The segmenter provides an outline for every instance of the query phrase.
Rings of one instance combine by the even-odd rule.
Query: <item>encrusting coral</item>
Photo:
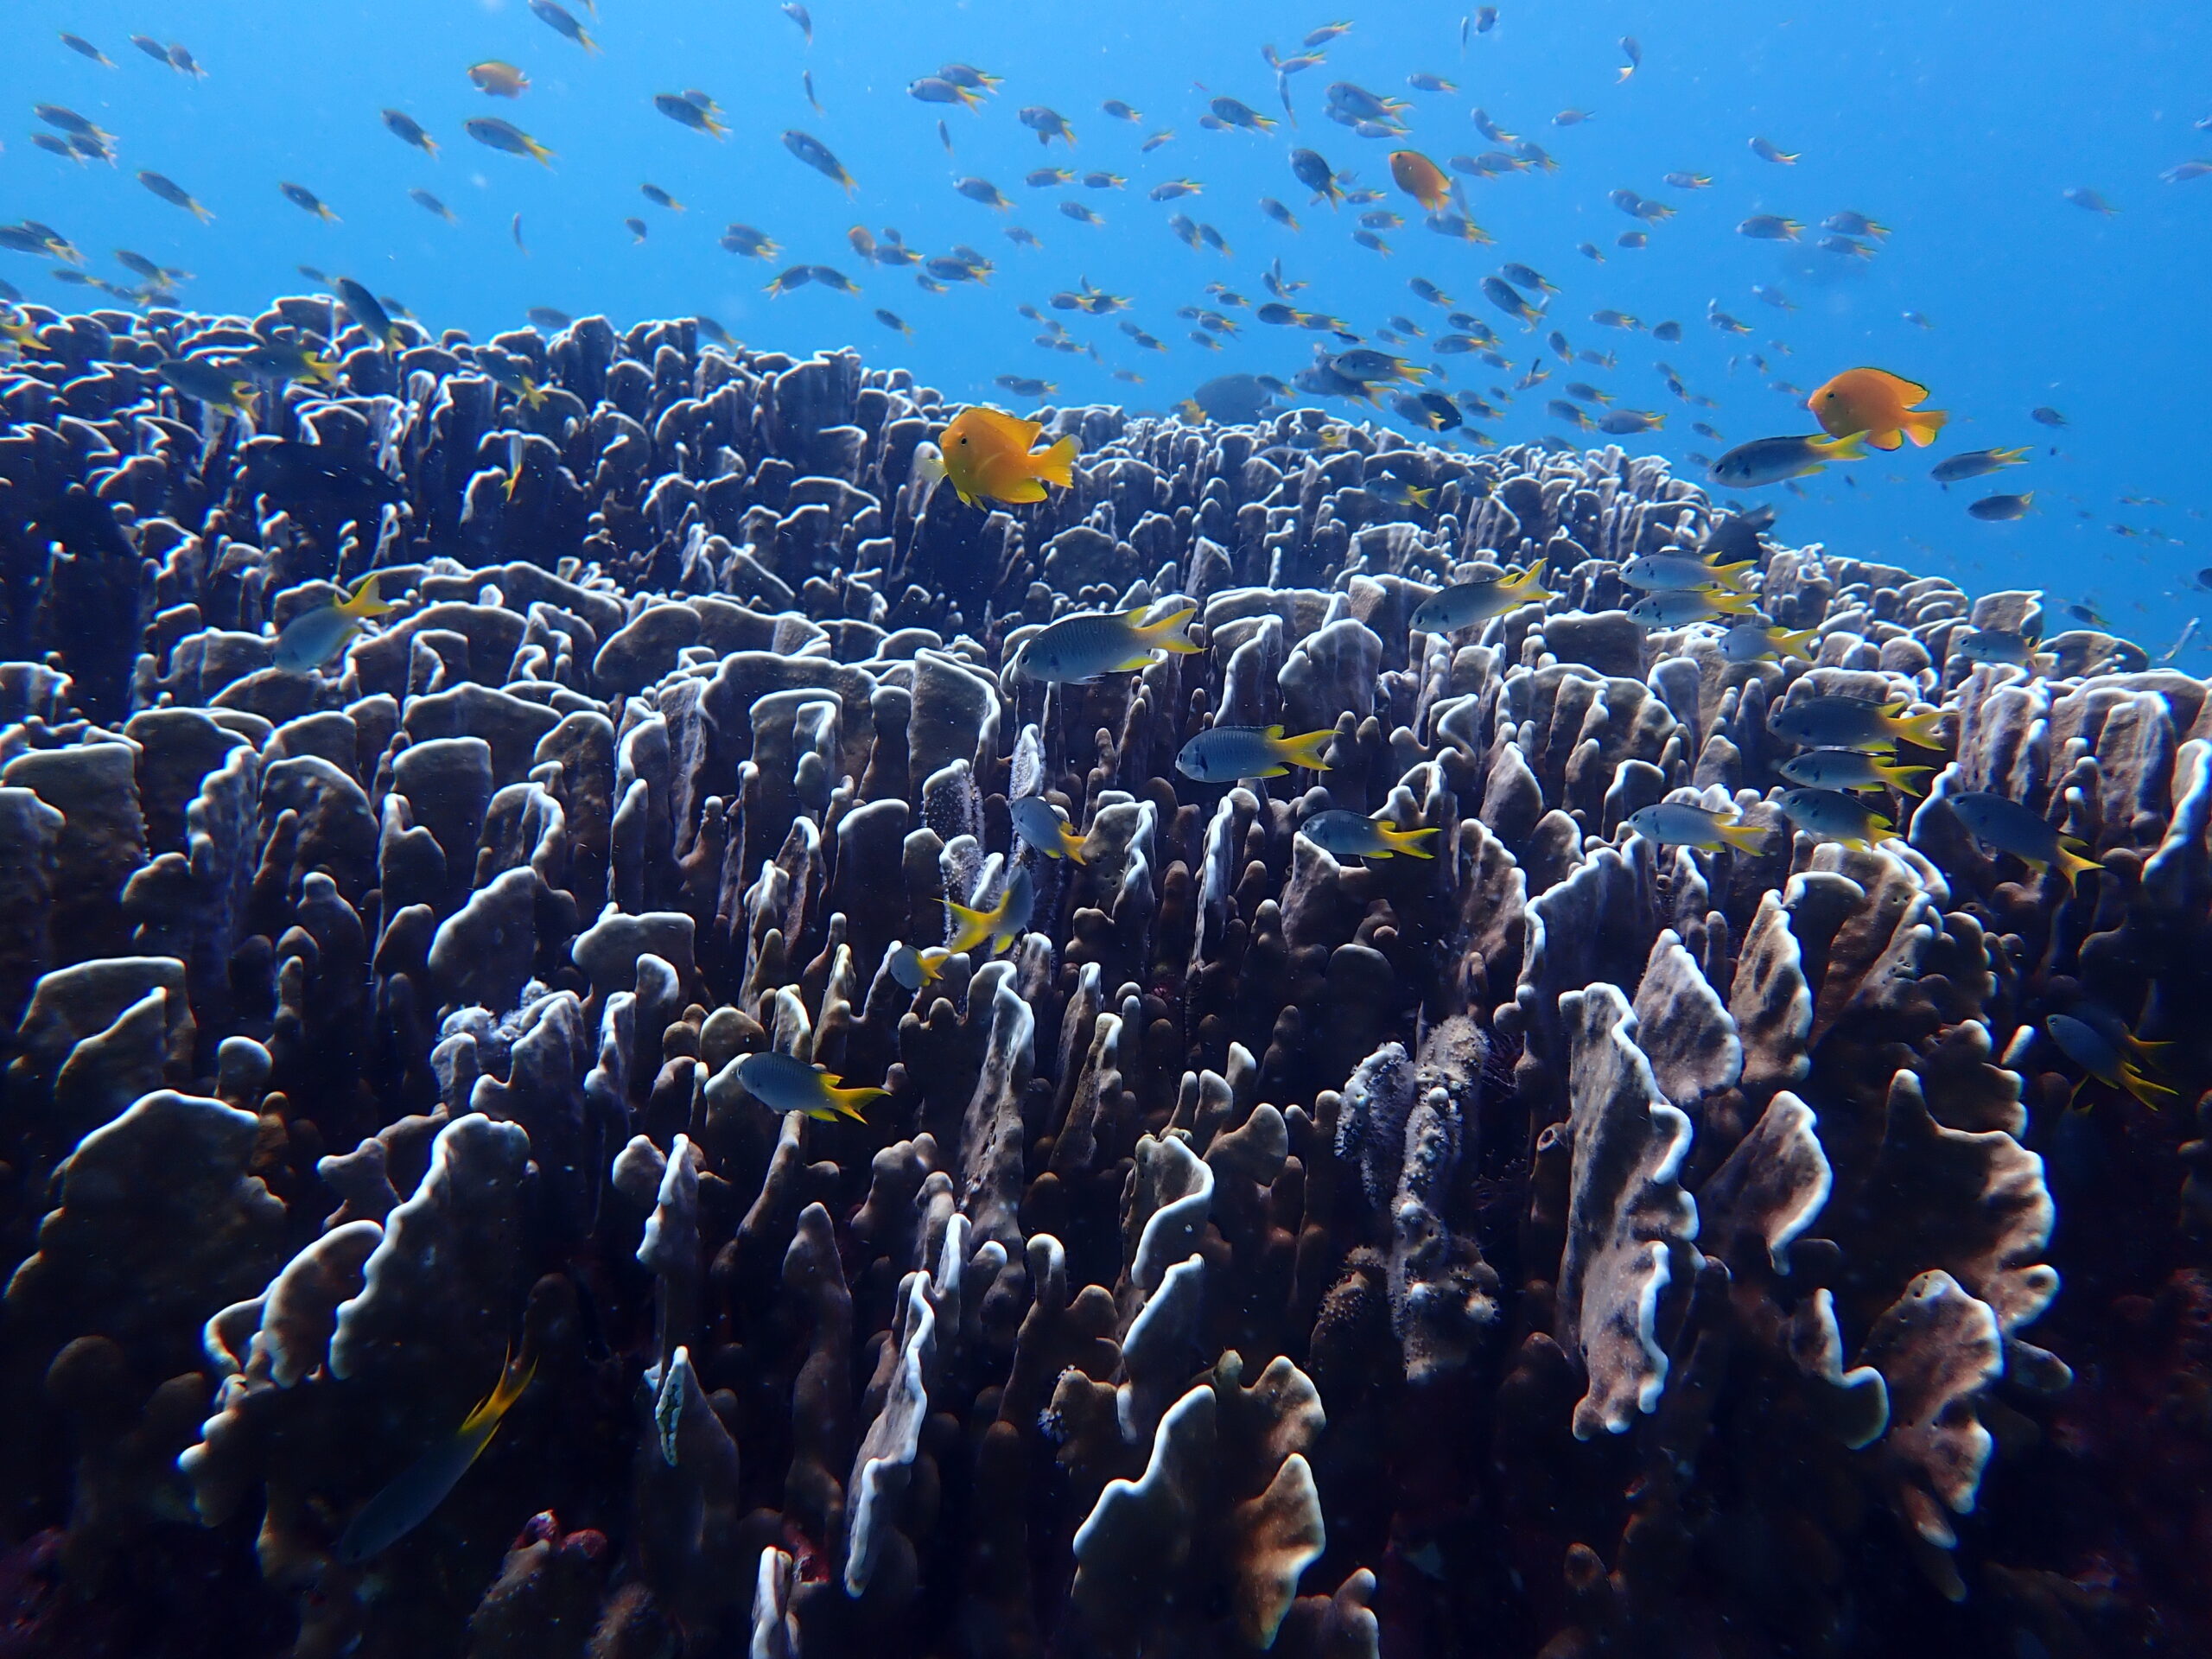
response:
[[[395,1656],[1369,1656],[2195,1652],[2212,1618],[2184,1544],[2212,1517],[2201,1484],[2134,1484],[2158,1459],[2212,1467],[2204,1422],[2205,1043],[2187,1021],[2212,977],[2212,697],[2118,639],[2065,633],[2048,679],[1958,657],[1964,630],[2035,624],[2036,602],[1770,540],[1653,461],[1605,452],[1455,454],[1299,411],[1231,429],[1061,410],[1081,452],[1071,486],[1019,512],[965,508],[917,464],[952,410],[900,372],[703,347],[688,321],[500,336],[545,391],[537,408],[503,395],[455,334],[379,349],[316,299],[253,320],[30,311],[43,346],[0,376],[0,981],[11,1025],[3,1125],[9,1652],[200,1653]],[[1936,710],[1949,753],[1897,838],[1856,849],[1793,830],[1777,808],[1777,709],[1824,694]],[[1621,613],[1624,560],[1698,548],[1754,558],[1767,614],[1816,634],[1813,662],[1732,661],[1702,628],[1645,632]],[[252,436],[162,386],[156,359],[284,328],[335,340],[344,391],[271,397]],[[1058,615],[1179,601],[1204,650],[1081,686],[1009,673],[1020,643]],[[362,1506],[454,1432],[518,1356],[531,1380],[475,1462],[413,1530],[350,1566],[334,1545]],[[1327,771],[1223,786],[1173,767],[1210,722],[1330,731]],[[2160,1114],[2080,1073],[2042,1023],[2064,1012],[2156,1039],[2180,1103]],[[398,610],[319,673],[276,666],[273,632],[373,568]],[[2071,884],[1977,842],[1955,803],[1980,790],[2024,802],[2101,862]],[[773,1052],[888,1091],[858,1120],[766,1109],[742,1062]],[[1451,637],[1409,623],[1440,585],[1534,565],[1554,595]],[[1338,859],[1298,830],[1329,807],[1434,831],[1432,858]],[[1627,821],[1662,802],[1694,803],[1767,831],[1758,850],[1658,845]],[[950,901],[987,910],[1020,881],[1033,901],[1009,949],[937,958]],[[1016,837],[1008,803],[1036,795],[1068,817],[1082,861]],[[1419,509],[1385,507],[1385,478],[1435,492]]]

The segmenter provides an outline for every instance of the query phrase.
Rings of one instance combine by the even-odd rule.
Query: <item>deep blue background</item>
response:
[[[1290,54],[1323,12],[1272,5],[816,0],[812,45],[771,0],[604,0],[590,56],[512,0],[60,4],[18,6],[0,79],[14,122],[0,159],[0,216],[47,220],[99,257],[120,245],[194,270],[188,304],[249,312],[302,284],[296,264],[354,275],[438,326],[494,333],[537,304],[617,320],[707,312],[748,343],[793,351],[851,344],[954,395],[1014,402],[991,383],[1009,372],[1056,382],[1056,398],[1166,409],[1204,378],[1234,368],[1290,375],[1313,337],[1252,323],[1221,353],[1198,351],[1173,313],[1217,278],[1258,303],[1268,259],[1312,283],[1298,298],[1370,330],[1396,312],[1442,328],[1404,283],[1424,275],[1500,327],[1522,366],[1536,344],[1481,302],[1476,284],[1503,258],[1532,264],[1564,288],[1551,313],[1575,345],[1619,353],[1618,371],[1563,370],[1487,429],[1509,442],[1559,430],[1541,404],[1576,378],[1670,416],[1664,431],[1624,442],[1675,457],[1716,447],[1687,430],[1702,416],[1734,441],[1811,426],[1745,359],[1751,349],[1801,389],[1860,361],[1926,381],[1953,423],[1936,449],[1836,469],[1782,505],[1783,536],[1952,575],[1973,588],[2040,585],[2161,651],[2204,599],[2194,573],[2212,563],[2203,511],[2212,179],[2167,186],[2161,169],[2212,151],[2212,14],[2196,8],[2001,4],[1514,3],[1462,53],[1457,6],[1372,4],[1291,88],[1302,125],[1263,137],[1197,126],[1212,92],[1281,114],[1262,42]],[[1561,170],[1470,183],[1471,206],[1498,245],[1473,248],[1426,232],[1412,203],[1389,258],[1351,245],[1352,213],[1307,206],[1284,160],[1296,143],[1385,188],[1387,149],[1321,118],[1322,89],[1338,77],[1414,100],[1412,143],[1438,158],[1489,148],[1467,119],[1472,105],[1555,154]],[[1058,315],[1106,361],[1040,351],[1015,309],[1084,276],[1128,296],[1168,354],[1137,352],[1108,320]],[[990,286],[925,294],[906,272],[861,265],[844,240],[852,224],[895,226],[926,253],[968,242],[999,262]],[[1817,221],[1849,207],[1895,228],[1871,264],[1745,240],[1733,226],[1753,211]],[[121,168],[75,167],[24,143],[37,101],[69,105],[118,135]],[[2037,442],[2035,464],[1943,493],[1924,475],[1935,457],[1965,448]],[[1006,77],[980,113],[915,103],[904,89],[950,59]],[[558,152],[550,170],[477,146],[460,125],[479,113],[508,118]],[[706,89],[732,125],[726,143],[682,129],[652,110],[654,92]],[[862,283],[858,299],[811,288],[772,302],[761,286],[785,263],[833,263]],[[1640,252],[1613,245],[1631,224],[1605,198],[1622,185],[1681,208]],[[787,126],[828,142],[859,181],[852,200],[782,149]],[[1125,191],[1029,190],[1022,175],[1044,164],[1126,174]],[[535,85],[513,103],[477,93],[462,72],[484,57],[520,65]],[[2016,524],[1979,524],[1964,506],[1992,488],[2037,491],[2037,512]],[[131,31],[184,41],[209,73],[194,83],[129,46]],[[218,215],[204,227],[136,183],[139,167],[174,176]],[[0,275],[49,304],[81,302],[23,255],[0,255]],[[1592,325],[1599,307],[1686,325],[1680,346]],[[411,111],[444,146],[437,160],[403,147],[378,120],[386,104]],[[1186,251],[1165,227],[1176,210],[1219,226],[1235,256]],[[729,221],[766,230],[785,251],[766,266],[718,250]],[[1063,111],[1081,142],[1043,149],[1014,113],[1033,102]],[[1649,366],[1663,358],[1721,407],[1683,409]],[[953,193],[961,175],[992,179],[1016,206],[1001,215]],[[280,178],[317,191],[343,219],[320,224],[277,194]],[[1148,186],[1186,175],[1206,187],[1195,201],[1150,203]],[[1443,360],[1457,387],[1510,383],[1464,356]],[[1738,341],[1704,326],[1711,301],[1758,330]],[[59,29],[87,35],[116,61],[104,69],[60,46]],[[2121,210],[2107,219],[2065,201],[2068,187],[2096,188]],[[1258,213],[1262,194],[1289,202],[1305,226],[1295,234]],[[443,197],[462,222],[439,222],[407,199],[412,185]],[[1675,168],[1711,173],[1713,188],[1689,194],[1660,182]],[[1621,35],[1640,38],[1644,67],[1619,85]],[[1755,133],[1803,157],[1789,168],[1752,156]],[[1411,92],[1416,69],[1458,80],[1456,94]],[[649,179],[689,204],[673,215],[638,194]],[[1802,308],[1784,315],[1750,291],[1776,283]],[[1101,115],[1106,97],[1140,107],[1141,128]],[[1096,208],[1103,228],[1062,217],[1064,195]],[[2025,419],[2046,403],[2072,423],[2053,432]],[[1041,252],[1006,242],[1008,221],[1035,230]],[[913,325],[904,340],[872,318],[880,305]],[[1565,130],[1549,118],[1569,105],[1596,116]],[[1141,156],[1144,134],[1168,126],[1175,140]],[[800,71],[810,68],[826,113],[806,105]],[[635,213],[652,227],[639,246],[620,221]]]

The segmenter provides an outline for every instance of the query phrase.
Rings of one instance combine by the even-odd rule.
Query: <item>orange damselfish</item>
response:
[[[1931,443],[1948,419],[1947,411],[1911,408],[1929,396],[1928,388],[1879,369],[1858,366],[1838,374],[1812,393],[1807,404],[1827,435],[1839,437],[1864,433],[1869,444],[1878,450],[1896,450],[1907,436],[1922,448]]]
[[[1392,152],[1388,161],[1394,182],[1430,212],[1440,211],[1450,199],[1451,180],[1437,164],[1418,151],[1408,149]]]
[[[1031,447],[1043,429],[1040,423],[1022,420],[988,406],[972,405],[961,411],[947,427],[941,441],[944,474],[963,503],[976,506],[988,499],[1015,505],[1045,499],[1047,484],[1065,488],[1070,483],[1077,445],[1073,436],[1065,436],[1042,451],[1032,453]]]

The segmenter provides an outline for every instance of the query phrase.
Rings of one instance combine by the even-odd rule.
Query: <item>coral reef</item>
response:
[[[37,310],[40,349],[0,376],[0,990],[11,1036],[1,1125],[8,1654],[931,1656],[1001,1659],[2196,1653],[2212,1643],[2200,1547],[2211,1520],[2210,1049],[2187,1016],[2212,978],[2212,696],[2119,639],[2061,634],[2052,678],[1965,659],[1967,630],[2036,626],[2036,602],[1770,540],[1654,461],[1604,452],[1456,454],[1298,411],[1234,429],[1053,410],[1082,451],[1071,486],[1020,510],[965,508],[918,464],[952,410],[899,372],[702,346],[688,321],[499,336],[544,391],[534,406],[502,391],[454,334],[380,348],[316,298],[252,319]],[[1854,849],[1783,821],[1776,711],[1820,694],[1936,710],[1949,751],[1898,838]],[[1623,613],[1626,560],[1699,549],[1752,557],[1767,613],[1817,635],[1813,661],[1732,661],[1700,626],[1646,632]],[[1007,673],[1024,640],[1059,615],[1192,604],[1201,651],[1082,686]],[[179,399],[152,365],[292,330],[336,346],[340,385],[270,397],[255,428]],[[352,1516],[454,1431],[517,1356],[531,1381],[481,1454],[415,1529],[363,1561],[335,1548]],[[1334,732],[1320,774],[1199,785],[1173,760],[1211,721]],[[278,666],[275,635],[372,569],[400,608],[317,672]],[[2024,803],[2101,861],[2073,884],[1977,842],[1957,803],[1976,791]],[[2164,1112],[2091,1078],[2044,1032],[2063,1013],[2163,1043]],[[772,1052],[889,1091],[858,1121],[770,1111],[741,1064]],[[1554,595],[1448,637],[1409,622],[1439,586],[1534,564]],[[1021,871],[1035,904],[1013,948],[910,970],[957,904],[989,906]],[[1435,830],[1433,859],[1339,860],[1297,830],[1327,807]],[[1627,820],[1670,800],[1766,828],[1759,850],[1657,845]],[[1015,838],[1008,802],[1036,795],[1083,835],[1081,863]],[[1418,509],[1385,505],[1385,479],[1434,491]]]

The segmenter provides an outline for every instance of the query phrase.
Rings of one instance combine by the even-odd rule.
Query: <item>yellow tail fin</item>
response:
[[[1808,629],[1798,631],[1783,631],[1777,629],[1773,638],[1777,648],[1783,652],[1809,663],[1814,660],[1811,646],[1817,642],[1818,629]]]
[[[1045,450],[1033,454],[1028,459],[1036,475],[1046,482],[1061,487],[1071,486],[1072,463],[1077,452],[1076,439],[1067,435]]]
[[[1084,849],[1087,842],[1087,836],[1065,822],[1058,827],[1063,854],[1075,863],[1081,865],[1088,863]]]
[[[1730,846],[1738,850],[1756,855],[1763,851],[1770,831],[1763,826],[1738,822],[1717,825],[1714,832]]]
[[[1948,411],[1940,410],[1908,411],[1902,418],[1903,429],[1916,447],[1925,447],[1932,443],[1948,421]]]
[[[2179,1098],[2182,1091],[2173,1086],[2152,1079],[2132,1064],[2123,1060],[2120,1068],[2121,1085],[2140,1103],[2154,1110],[2161,1108],[2166,1102]]]
[[[380,573],[372,571],[360,580],[349,597],[335,607],[343,614],[360,618],[382,617],[397,607],[380,599],[378,589]]]
[[[1916,766],[1905,766],[1877,761],[1871,768],[1880,777],[1894,787],[1909,795],[1920,796],[1925,793],[1925,780],[1934,775],[1934,768]]]
[[[1940,731],[1941,710],[1932,710],[1921,715],[1891,715],[1889,723],[1892,734],[1916,747],[1940,751],[1946,747]]]
[[[1751,595],[1723,588],[1708,587],[1697,590],[1713,611],[1732,614],[1740,614],[1751,611],[1756,604]]]
[[[1409,830],[1401,830],[1387,823],[1377,823],[1376,827],[1383,840],[1392,851],[1422,859],[1434,859],[1434,853],[1420,844],[1425,838],[1439,836],[1441,829],[1435,826]]]
[[[946,948],[951,955],[971,950],[991,938],[1005,912],[1004,898],[990,910],[979,910],[946,899],[947,907],[959,924]]]
[[[1137,625],[1133,631],[1147,649],[1163,649],[1173,654],[1195,654],[1205,649],[1189,641],[1180,631],[1197,613],[1197,607],[1192,605],[1150,626]],[[1141,611],[1132,613],[1132,620],[1141,614]]]
[[[1756,560],[1746,560],[1740,563],[1707,567],[1713,582],[1729,588],[1739,589],[1741,578],[1743,574],[1756,569]]]
[[[1510,594],[1524,602],[1548,601],[1554,595],[1539,584],[1539,567],[1530,566],[1519,572],[1499,579],[1498,591]]]
[[[849,1088],[830,1088],[826,1091],[831,1103],[830,1111],[821,1115],[824,1122],[842,1116],[864,1124],[868,1120],[861,1108],[879,1098],[888,1098],[888,1091],[880,1087],[856,1086]]]
[[[487,1440],[490,1432],[522,1395],[533,1378],[537,1362],[534,1355],[518,1370],[512,1364],[512,1351],[503,1361],[501,1375],[493,1392],[471,1412],[459,1432],[465,1437],[482,1431]]]
[[[1808,446],[1829,461],[1866,459],[1866,434],[1859,433],[1826,442],[1815,441]]]
[[[1326,728],[1287,738],[1280,726],[1268,728],[1268,733],[1277,757],[1290,766],[1316,770],[1326,770],[1325,753],[1335,734],[1334,728]]]
[[[2078,876],[2088,870],[2101,870],[2105,868],[2100,861],[2088,857],[2075,851],[2062,842],[2056,853],[2054,862],[2070,891]]]

